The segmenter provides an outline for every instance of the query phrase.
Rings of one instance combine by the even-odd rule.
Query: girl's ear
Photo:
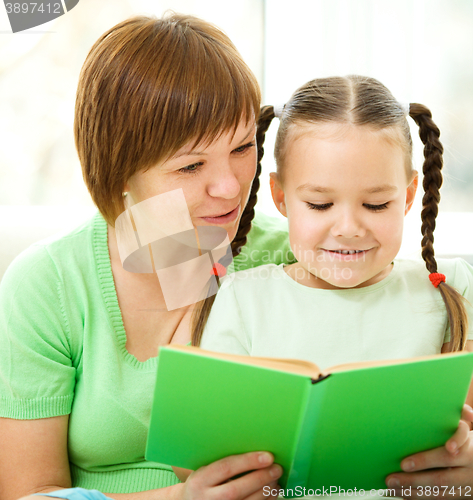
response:
[[[407,188],[406,196],[406,200],[405,215],[409,212],[413,204],[418,185],[418,172],[414,170],[412,173],[412,179],[410,183]]]
[[[283,216],[287,217],[287,213],[286,208],[284,190],[283,192],[282,186],[279,175],[275,172],[270,172],[270,185],[272,197],[277,209]]]

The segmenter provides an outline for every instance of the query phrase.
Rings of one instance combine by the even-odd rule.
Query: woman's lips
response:
[[[230,212],[224,215],[216,217],[202,217],[200,218],[210,224],[223,225],[224,225],[233,221],[238,217],[240,208],[240,203],[237,207]]]

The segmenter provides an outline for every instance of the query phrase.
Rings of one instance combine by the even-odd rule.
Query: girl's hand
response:
[[[190,474],[183,486],[183,493],[182,500],[259,500],[278,497],[269,495],[271,490],[278,489],[277,482],[282,473],[282,469],[279,465],[273,464],[273,456],[266,452],[252,452],[244,454],[227,457],[195,471]],[[248,473],[231,481],[235,476],[248,472]]]
[[[428,497],[432,500],[436,497],[451,498],[471,498],[473,494],[473,433],[470,429],[473,418],[473,409],[467,405],[463,405],[462,418],[454,435],[446,442],[445,446],[419,453],[406,458],[401,463],[401,468],[406,472],[390,474],[386,479],[387,488],[395,489],[395,496],[416,498],[421,497]]]

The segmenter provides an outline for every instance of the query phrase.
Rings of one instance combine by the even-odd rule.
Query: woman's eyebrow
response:
[[[192,151],[185,151],[170,158],[172,160],[176,159],[183,156],[197,156],[204,155],[207,153],[198,151],[190,150]]]
[[[245,137],[239,141],[237,142],[244,142],[250,136],[255,134],[256,132],[256,128],[257,127],[253,126]]]
[[[192,150],[190,151],[185,151],[175,155],[170,158],[170,160],[173,160],[178,158],[182,156],[198,156],[207,154],[207,153],[199,151]],[[245,137],[238,141],[238,143],[244,142],[248,137],[252,135],[256,132],[255,127],[252,127],[251,129]]]

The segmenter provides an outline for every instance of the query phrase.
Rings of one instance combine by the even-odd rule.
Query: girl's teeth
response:
[[[352,251],[344,250],[339,250],[341,251],[336,251],[337,253],[348,254],[353,254],[362,252],[363,251],[350,250]]]

